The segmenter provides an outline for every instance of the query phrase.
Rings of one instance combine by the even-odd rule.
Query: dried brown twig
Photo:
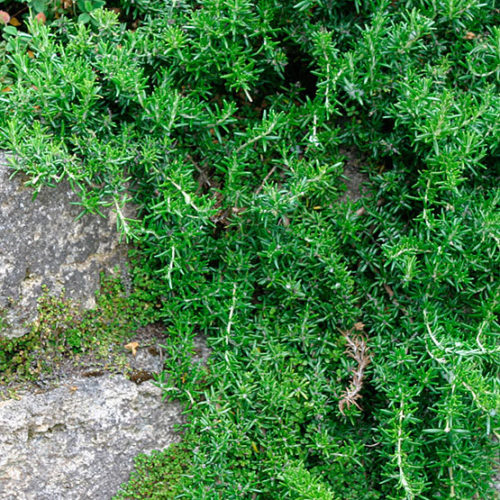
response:
[[[353,328],[347,331],[340,330],[346,341],[346,354],[357,362],[357,366],[353,371],[352,379],[348,388],[344,391],[338,404],[340,412],[344,415],[344,407],[350,408],[353,403],[357,408],[361,410],[361,408],[357,401],[361,398],[360,392],[362,388],[365,369],[370,362],[371,356],[368,352],[368,348],[365,336],[361,333],[364,327],[364,323],[356,323]]]

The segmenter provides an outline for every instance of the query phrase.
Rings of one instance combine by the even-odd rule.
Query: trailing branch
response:
[[[361,398],[360,390],[362,389],[365,370],[370,361],[371,356],[368,352],[368,348],[365,336],[361,333],[364,327],[364,323],[356,323],[353,328],[347,331],[340,330],[346,341],[346,354],[357,362],[357,366],[353,371],[352,379],[350,385],[344,392],[338,404],[340,412],[344,415],[344,408],[347,404],[347,408],[354,404],[357,408],[361,410],[361,408],[357,401]]]

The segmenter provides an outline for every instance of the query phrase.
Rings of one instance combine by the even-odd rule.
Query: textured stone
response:
[[[23,385],[12,379],[0,394],[3,398],[16,392],[16,398],[0,401],[0,500],[110,499],[133,470],[133,458],[138,454],[163,449],[180,438],[175,425],[182,423],[182,407],[178,404],[168,404],[161,400],[162,392],[151,380],[162,370],[165,353],[163,324],[146,325],[131,334],[127,341],[136,347],[131,350],[124,344],[121,362],[114,366],[112,357],[100,357],[89,351],[79,358],[63,360],[48,374],[43,373],[31,384]],[[64,182],[53,188],[43,188],[35,200],[19,175],[11,179],[12,169],[7,165],[6,156],[0,150],[0,317],[1,335],[18,336],[27,332],[27,325],[36,318],[36,302],[45,284],[53,295],[65,290],[65,295],[87,308],[93,307],[101,271],[111,272],[117,265],[126,268],[126,247],[119,243],[114,214],[108,211],[105,217],[86,215],[75,221],[81,209],[73,203],[78,199]],[[209,353],[202,339],[196,339],[194,361],[204,363]],[[108,371],[120,371],[124,373],[111,375]]]
[[[178,440],[179,436],[174,430],[174,425],[182,422],[180,405],[162,402],[160,389],[149,381],[137,384],[120,375],[114,376],[105,375],[100,377],[68,379],[57,388],[36,394],[26,393],[18,400],[11,399],[0,403],[0,497],[4,500],[66,500],[77,499],[108,500],[117,492],[120,484],[126,481],[133,468],[133,459],[138,453],[161,449]]]
[[[36,318],[36,301],[42,291],[42,286],[46,285],[51,293],[58,294],[64,289],[66,297],[78,300],[85,309],[95,306],[94,293],[98,289],[100,271],[111,272],[117,265],[124,269],[126,261],[126,247],[119,243],[115,215],[110,211],[104,211],[104,217],[88,214],[75,221],[82,208],[72,203],[78,200],[67,183],[63,182],[54,188],[43,188],[33,202],[33,190],[25,186],[19,174],[11,179],[12,169],[8,166],[6,154],[0,151],[0,316],[8,326],[2,333],[8,336],[19,336],[27,332],[26,325]]]

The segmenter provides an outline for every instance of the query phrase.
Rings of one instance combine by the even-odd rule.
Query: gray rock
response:
[[[42,291],[42,285],[46,285],[51,293],[57,295],[64,289],[66,297],[79,301],[84,308],[91,308],[95,305],[94,294],[99,286],[99,276],[101,271],[111,272],[117,265],[124,269],[126,261],[126,247],[120,243],[116,229],[116,217],[112,211],[104,211],[105,218],[88,214],[75,221],[82,208],[73,204],[78,199],[65,181],[53,188],[43,188],[33,202],[33,190],[25,186],[20,175],[10,178],[13,171],[8,165],[6,154],[0,151],[0,320],[8,326],[1,333],[8,336],[20,336],[27,332],[26,325],[36,319],[36,301]]]
[[[180,439],[175,425],[182,423],[182,407],[178,404],[168,404],[162,401],[162,391],[151,380],[162,370],[165,352],[162,346],[165,334],[162,324],[142,326],[129,338],[129,345],[122,346],[127,354],[118,368],[128,375],[109,373],[111,358],[102,359],[89,352],[77,359],[59,363],[49,377],[42,373],[36,382],[19,390],[14,379],[1,395],[6,396],[10,390],[18,390],[19,399],[0,400],[0,500],[32,500],[110,499],[133,470],[133,459],[139,453],[148,453],[155,449],[161,450]],[[111,211],[104,212],[106,217],[86,215],[75,221],[81,209],[73,203],[78,199],[64,181],[55,188],[43,188],[34,202],[32,190],[25,186],[22,176],[11,177],[13,170],[8,166],[5,154],[0,151],[0,335],[19,336],[27,332],[29,323],[36,319],[37,300],[46,284],[50,293],[59,295],[64,289],[66,297],[76,301],[86,308],[92,309],[101,271],[112,272],[117,264],[123,273],[126,269],[126,246],[120,243],[116,230],[116,219]],[[195,341],[194,362],[204,363],[209,352],[202,338]]]
[[[140,452],[148,453],[155,449],[160,450],[179,439],[179,435],[174,431],[174,425],[182,422],[180,405],[162,402],[160,389],[148,381],[138,385],[119,375],[113,377],[106,375],[98,378],[79,378],[67,380],[59,387],[39,394],[24,394],[20,400],[0,401],[0,497],[4,500],[57,500],[86,499],[99,500],[110,499],[133,470],[133,458]]]

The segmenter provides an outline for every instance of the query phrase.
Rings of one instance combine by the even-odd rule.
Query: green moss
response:
[[[135,469],[127,483],[122,485],[120,491],[112,498],[116,500],[149,499],[159,500],[174,499],[180,492],[182,477],[190,467],[190,462],[191,452],[187,447],[185,443],[176,443],[171,445],[166,449],[162,451],[155,450],[150,454],[139,454],[135,460]]]
[[[35,332],[31,331],[27,335],[17,338],[10,339],[6,337],[0,337],[0,381],[3,382],[10,380],[14,377],[33,379],[38,371],[38,364],[34,363],[34,354],[40,349],[41,343]]]
[[[7,320],[6,320],[4,311],[1,308],[0,311],[0,334],[1,336],[3,331],[4,332],[9,325],[8,324]]]
[[[91,310],[82,310],[78,302],[65,297],[63,292],[57,296],[52,295],[48,289],[44,289],[42,296],[38,299],[38,317],[26,335],[16,338],[0,337],[0,384],[15,381],[35,380],[42,375],[52,373],[64,360],[71,359],[77,364],[81,356],[91,353],[97,358],[109,358],[113,361],[107,363],[110,369],[118,370],[125,364],[123,350],[120,345],[134,333],[138,324],[137,301],[127,296],[120,279],[112,276],[102,276],[101,287],[96,296],[96,306]]]

